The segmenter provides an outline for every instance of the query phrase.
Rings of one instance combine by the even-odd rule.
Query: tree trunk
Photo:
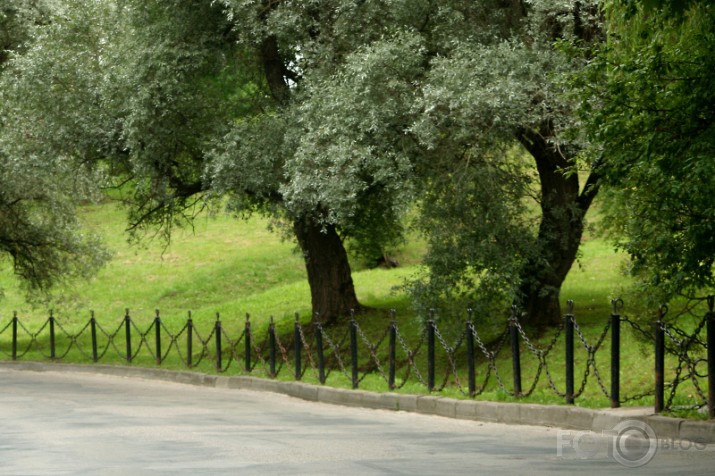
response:
[[[561,287],[576,258],[584,229],[584,216],[598,190],[596,169],[592,170],[583,191],[579,194],[579,184],[578,175],[569,171],[572,164],[571,157],[566,157],[564,152],[549,141],[551,130],[548,124],[544,124],[541,131],[523,130],[519,132],[519,139],[535,160],[541,185],[541,220],[534,253],[527,261],[520,275],[520,303],[529,322],[538,328],[559,324],[561,317],[559,297]]]
[[[317,313],[321,322],[329,324],[336,322],[338,318],[349,314],[351,310],[357,311],[361,308],[354,289],[348,257],[342,241],[334,226],[326,226],[324,229],[306,219],[294,221],[294,229],[299,245],[303,253],[310,287],[313,314]]]

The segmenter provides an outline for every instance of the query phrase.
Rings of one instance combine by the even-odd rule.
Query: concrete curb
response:
[[[392,393],[376,393],[359,390],[350,390],[307,384],[299,382],[287,382],[244,376],[218,376],[186,371],[176,371],[163,369],[104,365],[80,365],[51,363],[0,361],[0,367],[15,370],[40,372],[53,371],[84,373],[96,373],[115,376],[169,381],[183,384],[230,389],[241,389],[277,393],[309,401],[348,406],[395,411],[402,411],[475,421],[555,427],[579,431],[608,432],[621,422],[632,420],[643,421],[651,427],[660,440],[670,440],[701,444],[715,444],[715,421],[695,421],[654,415],[651,408],[629,407],[614,409],[590,409],[571,406],[510,403],[464,400],[434,396],[409,395]]]

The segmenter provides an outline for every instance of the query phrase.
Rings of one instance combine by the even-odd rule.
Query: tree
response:
[[[37,147],[39,156],[48,158],[60,153],[105,174],[111,184],[119,182],[125,202],[130,206],[129,229],[139,238],[146,232],[158,230],[167,240],[174,226],[191,222],[197,210],[229,193],[234,211],[259,211],[290,222],[305,256],[314,309],[328,322],[360,306],[354,291],[347,254],[338,228],[315,221],[310,211],[286,208],[280,187],[286,180],[282,167],[290,150],[288,99],[294,90],[277,74],[287,69],[288,60],[269,39],[244,41],[217,3],[199,0],[156,3],[134,2],[87,2],[68,0],[63,3],[65,14],[58,18],[26,56],[18,79],[25,99],[17,104],[14,119],[33,134],[26,147]]]
[[[50,160],[41,159],[34,149],[24,147],[28,131],[15,126],[14,114],[18,99],[25,92],[18,88],[15,80],[21,65],[22,54],[33,40],[38,27],[49,22],[52,3],[47,2],[10,1],[4,4],[0,12],[2,50],[0,57],[0,250],[10,259],[14,272],[32,295],[49,291],[54,286],[71,278],[91,276],[109,257],[96,237],[86,233],[77,219],[76,208],[79,200],[91,196],[83,175],[63,156],[54,157]]]
[[[185,128],[187,135],[196,138],[196,148],[187,152],[196,168],[189,176],[193,182],[157,165],[171,163],[173,159],[156,161],[157,154],[149,151],[140,162],[153,169],[152,177],[174,177],[167,189],[172,190],[167,203],[174,207],[177,197],[192,196],[206,192],[213,196],[230,195],[230,209],[241,212],[257,210],[289,223],[305,259],[313,310],[325,322],[331,322],[353,310],[360,310],[353,283],[348,258],[343,242],[345,235],[339,228],[319,222],[315,210],[287,207],[281,187],[290,179],[283,166],[291,155],[295,133],[293,113],[295,91],[301,79],[289,68],[295,51],[281,49],[275,35],[269,32],[256,33],[245,24],[239,28],[212,2],[179,2],[159,13],[155,22],[144,19],[134,22],[138,31],[145,32],[147,37],[138,36],[136,48],[158,34],[166,39],[166,55],[177,55],[180,47],[192,49],[197,60],[188,67],[187,75],[179,68],[181,80],[173,83],[172,78],[152,76],[153,82],[161,85],[162,90],[151,93],[154,98],[184,97],[186,88],[196,87],[196,71],[201,79],[225,77],[226,88],[208,97],[203,89],[193,105],[172,108],[181,122],[188,111],[195,111],[197,102],[211,98],[208,117],[204,117]],[[259,27],[270,21],[272,5],[264,11],[242,10],[237,18]],[[195,36],[197,11],[206,21],[199,25],[203,34],[212,38],[207,48],[199,51]],[[142,217],[171,217],[171,209],[151,207]],[[140,144],[153,143],[165,150],[165,142],[139,133]],[[142,130],[155,130],[144,119],[137,122]],[[155,115],[165,124],[166,111],[163,106]],[[170,126],[166,132],[173,137],[178,128]],[[199,138],[194,130],[199,126],[206,133]],[[170,74],[176,77],[177,68],[169,68]],[[167,86],[173,84],[176,90],[167,92]],[[149,196],[157,197],[152,185]],[[137,150],[136,145],[129,144],[130,151]],[[198,65],[202,65],[209,71],[201,71]]]
[[[417,197],[422,199],[423,228],[431,238],[430,275],[424,285],[432,296],[481,298],[493,290],[522,302],[536,324],[554,323],[559,316],[558,290],[577,253],[585,213],[597,189],[594,173],[582,188],[574,170],[579,145],[561,134],[572,121],[571,104],[562,96],[557,76],[580,66],[553,46],[556,39],[594,40],[596,19],[590,2],[486,0],[310,1],[169,1],[150,5],[138,1],[89,3],[109,19],[99,27],[76,20],[35,52],[37,77],[51,70],[49,87],[67,107],[61,110],[38,98],[29,110],[42,112],[45,143],[66,151],[66,143],[80,161],[101,164],[132,183],[133,223],[167,229],[207,198],[229,195],[235,211],[262,211],[289,222],[306,259],[314,309],[328,321],[358,306],[343,240],[376,237],[378,241],[399,238],[402,218]],[[525,202],[535,197],[538,210]],[[530,166],[519,158],[531,156]],[[55,47],[63,54],[47,54]]]
[[[582,66],[555,46],[556,40],[580,42],[585,47],[598,39],[598,12],[592,2],[516,2],[495,0],[478,2],[390,2],[333,7],[337,18],[329,31],[336,37],[360,23],[357,42],[339,41],[341,68],[323,69],[324,61],[307,61],[301,68],[305,97],[299,120],[305,126],[296,153],[287,164],[292,178],[285,188],[291,204],[306,204],[314,210],[323,210],[323,220],[343,227],[357,213],[359,200],[365,193],[378,193],[384,210],[397,216],[415,196],[420,199],[420,225],[429,239],[428,277],[412,286],[432,306],[438,299],[470,301],[486,311],[497,300],[512,299],[522,304],[532,323],[542,326],[559,322],[559,289],[576,257],[584,226],[584,216],[598,190],[597,171],[593,169],[582,187],[576,169],[580,144],[563,134],[575,120],[572,104],[563,93],[560,76]],[[357,15],[380,8],[375,30],[364,25]],[[537,210],[526,202],[535,199]]]
[[[584,92],[582,115],[596,154],[603,156],[603,177],[606,193],[606,223],[619,247],[631,255],[631,272],[637,277],[646,296],[657,303],[665,302],[677,294],[695,295],[705,287],[713,287],[713,260],[715,256],[715,203],[711,192],[715,186],[715,79],[712,73],[715,63],[712,47],[715,39],[715,10],[710,2],[634,1],[612,1],[607,3],[606,13],[608,40],[579,79]]]
[[[54,4],[51,0],[6,0],[0,8],[0,64],[3,68],[11,57],[23,51],[31,38],[34,27],[46,21]]]

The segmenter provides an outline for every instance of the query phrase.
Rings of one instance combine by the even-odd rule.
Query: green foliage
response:
[[[545,245],[528,201],[533,195],[534,167],[525,165],[515,149],[529,134],[563,159],[555,175],[562,177],[575,163],[574,147],[560,133],[571,121],[570,104],[563,99],[556,76],[576,65],[552,46],[555,39],[583,37],[592,24],[592,2],[537,1],[525,3],[482,0],[352,2],[346,0],[273,2],[230,0],[219,2],[173,0],[149,5],[139,0],[95,2],[67,0],[63,15],[44,31],[18,68],[16,90],[31,99],[15,105],[14,116],[34,135],[30,144],[39,156],[66,155],[121,183],[124,200],[130,205],[131,231],[161,230],[167,239],[176,224],[191,222],[197,212],[228,194],[231,209],[239,213],[256,211],[336,232],[370,256],[400,241],[405,217],[417,197],[423,198],[421,229],[429,238],[431,276],[420,284],[425,296],[482,299],[487,307],[497,300],[516,296],[524,282],[523,263],[537,263],[550,271],[556,242],[579,241],[552,229]],[[579,224],[583,213],[553,212],[550,216],[571,217]],[[541,196],[542,208],[559,190]]]
[[[522,5],[506,2],[349,2],[337,0],[326,2],[224,2],[239,28],[241,42],[260,43],[274,37],[288,62],[291,98],[277,110],[252,122],[241,122],[231,134],[217,161],[219,178],[236,163],[244,167],[267,149],[268,138],[254,139],[258,128],[268,131],[284,178],[278,189],[289,215],[308,216],[325,226],[337,226],[344,237],[352,237],[367,250],[378,250],[401,237],[401,219],[416,198],[421,201],[419,227],[428,236],[430,276],[412,286],[424,307],[460,297],[485,309],[521,294],[525,262],[535,263],[549,275],[556,243],[578,241],[578,236],[561,236],[564,227],[541,233],[531,197],[542,202],[565,192],[550,189],[539,197],[533,184],[537,168],[524,163],[516,150],[527,131],[539,136],[550,150],[557,149],[565,162],[555,174],[572,174],[578,145],[563,137],[562,131],[573,123],[572,106],[562,93],[559,75],[581,66],[553,46],[553,40],[566,38],[592,42],[598,26],[594,3],[540,1]],[[579,204],[567,203],[564,207],[579,210],[550,210],[552,217],[580,223],[584,216]],[[276,120],[285,128],[282,133],[272,127]]]
[[[0,10],[0,22],[2,26],[2,54],[0,60],[0,207],[0,253],[11,262],[11,271],[21,279],[25,288],[33,297],[43,297],[55,285],[73,278],[90,276],[107,261],[108,255],[96,237],[87,233],[80,225],[76,215],[76,206],[80,200],[91,198],[90,186],[93,177],[63,154],[46,158],[40,156],[43,146],[35,135],[35,130],[18,120],[18,116],[34,105],[32,91],[19,86],[16,81],[24,67],[24,56],[34,48],[45,30],[54,28],[58,18],[50,7],[55,5],[48,2],[7,2]],[[60,108],[63,104],[43,104],[44,108]],[[56,134],[61,135],[63,131],[60,127]]]
[[[638,9],[624,13],[619,2],[614,2],[608,9],[609,41],[590,65],[582,79],[584,87],[583,118],[599,155],[604,158],[604,180],[609,186],[607,194],[606,223],[619,244],[632,257],[632,272],[641,278],[640,285],[655,302],[665,302],[677,294],[693,295],[703,288],[714,286],[713,261],[715,254],[715,203],[711,192],[715,186],[715,108],[714,55],[712,49],[715,39],[715,8],[706,2],[693,2],[681,17],[672,15],[668,9]]]
[[[439,303],[444,314],[461,316],[467,306],[474,308],[478,315],[489,315],[515,298],[512,292],[525,256],[534,239],[523,197],[528,190],[528,175],[522,162],[502,150],[494,156],[486,154],[476,155],[466,154],[460,168],[451,173],[435,174],[421,203],[422,213],[419,219],[419,227],[428,232],[429,251],[424,262],[429,268],[429,275],[411,285],[412,293],[423,310]]]
[[[24,51],[32,40],[33,30],[37,27],[48,21],[52,11],[56,6],[52,0],[4,0],[0,8],[0,72],[4,68],[7,61],[11,58]]]
[[[547,212],[565,223],[578,206],[575,201],[548,210],[548,204],[555,193],[565,197],[566,192],[548,188],[542,172],[544,160],[524,151],[522,136],[533,130],[548,146],[556,149],[564,164],[556,173],[566,177],[583,164],[587,171],[591,164],[576,162],[579,143],[563,134],[575,121],[571,101],[563,94],[561,75],[580,67],[580,63],[569,58],[554,46],[553,40],[578,37],[581,42],[593,41],[583,30],[594,27],[595,21],[590,9],[567,2],[533,2],[525,10],[503,15],[509,28],[495,29],[490,36],[472,35],[453,41],[451,49],[433,59],[422,83],[422,95],[417,102],[417,114],[410,130],[426,150],[419,164],[424,191],[422,217],[419,224],[429,238],[430,249],[426,259],[430,269],[429,275],[414,286],[417,298],[425,303],[461,301],[462,308],[467,302],[482,314],[491,314],[507,302],[520,299],[525,278],[538,282],[543,276],[526,276],[524,270],[530,262],[545,276],[552,274],[555,265],[550,257],[559,245],[575,238],[564,232],[564,228],[550,229],[543,226]],[[583,220],[582,211],[573,213],[574,221]],[[490,17],[487,24],[493,28],[499,21]]]

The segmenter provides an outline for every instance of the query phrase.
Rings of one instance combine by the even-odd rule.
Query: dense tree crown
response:
[[[78,200],[92,196],[92,190],[83,173],[77,174],[78,166],[64,155],[50,156],[43,154],[41,149],[25,146],[32,142],[29,130],[16,127],[22,113],[17,101],[24,93],[15,80],[21,67],[11,61],[22,55],[41,35],[40,30],[51,21],[52,2],[46,1],[8,0],[0,8],[0,252],[11,261],[12,269],[29,291],[47,291],[56,284],[72,277],[90,276],[108,257],[97,240],[81,228],[75,213]]]
[[[586,2],[411,2],[317,2],[306,8],[304,3],[281,2],[269,15],[267,35],[273,34],[284,51],[295,51],[296,70],[302,75],[291,125],[299,135],[285,166],[290,178],[281,188],[290,206],[319,213],[319,220],[349,229],[369,197],[377,197],[385,215],[398,217],[418,200],[420,213],[418,224],[429,240],[428,276],[412,285],[416,296],[430,307],[443,300],[486,308],[514,300],[522,303],[536,321],[552,322],[559,318],[558,291],[576,255],[583,227],[583,217],[597,189],[594,174],[583,188],[573,170],[579,145],[568,141],[561,132],[574,121],[573,108],[560,89],[559,76],[581,65],[555,48],[555,40],[592,41],[597,37],[597,12]],[[307,23],[306,37],[286,36],[290,25]],[[229,3],[237,10],[246,3]]]
[[[654,283],[671,282],[674,288],[710,284],[713,229],[707,197],[711,163],[711,65],[712,11],[707,2],[630,1],[562,0],[402,0],[380,1],[165,0],[160,2],[59,0],[49,3],[57,14],[22,30],[29,7],[3,9],[0,21],[7,31],[25,32],[13,39],[2,38],[4,51],[19,51],[3,81],[5,156],[52,164],[66,175],[104,177],[105,184],[119,185],[130,210],[131,231],[159,230],[168,237],[173,226],[191,219],[198,208],[226,202],[234,213],[267,212],[293,233],[305,258],[314,310],[329,320],[358,307],[344,243],[355,243],[364,253],[379,255],[403,236],[408,214],[427,239],[426,273],[409,284],[418,306],[469,304],[484,312],[513,301],[521,304],[534,324],[547,325],[559,320],[559,290],[578,253],[586,213],[602,185],[609,185],[609,221],[638,268],[650,271]],[[62,180],[49,190],[69,190]]]
[[[679,293],[691,295],[714,284],[712,269],[715,256],[715,203],[712,192],[715,188],[715,61],[715,10],[709,2],[614,2],[607,4],[606,16],[609,36],[607,41],[581,78],[589,99],[582,104],[586,128],[604,161],[604,178],[607,184],[607,218],[618,244],[632,256],[632,269],[653,299],[661,302]]]
[[[557,76],[578,66],[552,46],[557,39],[592,40],[594,27],[588,2],[430,1],[357,2],[338,0],[315,2],[271,2],[245,1],[87,2],[67,0],[62,15],[41,33],[41,41],[19,61],[18,97],[28,97],[15,105],[23,131],[32,131],[32,145],[46,157],[63,154],[131,184],[125,196],[132,207],[130,222],[135,229],[156,225],[165,231],[210,197],[230,196],[234,210],[269,212],[290,222],[304,253],[316,311],[333,316],[358,306],[342,241],[351,237],[363,246],[377,248],[400,238],[405,212],[419,202],[420,226],[430,239],[429,276],[412,287],[423,301],[464,298],[486,306],[491,302],[517,298],[540,322],[558,319],[558,289],[574,259],[594,187],[579,188],[578,175],[565,173],[573,166],[577,145],[564,141],[561,132],[571,121],[571,108],[558,89]],[[538,210],[527,203],[534,197]]]

